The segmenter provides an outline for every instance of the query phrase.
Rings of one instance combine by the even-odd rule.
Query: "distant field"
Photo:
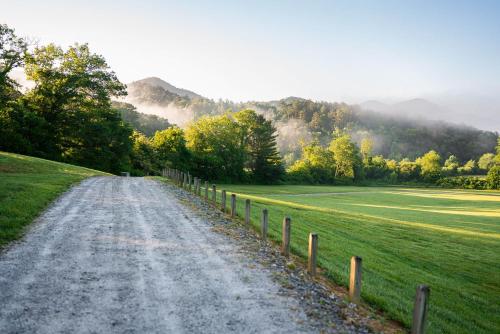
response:
[[[51,161],[22,155],[0,152],[0,247],[21,236],[26,226],[31,223],[46,206],[74,183],[91,176],[108,174],[85,168]]]
[[[363,258],[363,282],[362,295],[365,300],[382,308],[392,317],[410,326],[416,285],[424,283],[432,286],[427,329],[429,333],[500,333],[500,192],[382,187],[282,186],[255,186],[219,185],[218,189],[227,189],[229,206],[230,191],[238,194],[238,215],[244,215],[244,197],[252,200],[252,223],[257,227],[260,223],[261,209],[269,208],[270,224],[269,231],[273,240],[281,240],[281,223],[285,215],[292,216],[292,252],[307,257],[307,240],[309,232],[317,232],[319,236],[319,264],[335,282],[348,285],[349,259],[355,254]]]

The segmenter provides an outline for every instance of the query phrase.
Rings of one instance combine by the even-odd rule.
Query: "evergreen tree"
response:
[[[276,136],[277,138],[276,129],[270,121],[266,120],[262,115],[258,115],[254,110],[244,110],[235,114],[234,116],[241,129],[241,142],[242,146],[245,150],[246,155],[245,167],[250,170],[252,181],[258,183],[274,183],[280,180],[284,172],[284,168],[282,162],[281,157],[277,149]]]

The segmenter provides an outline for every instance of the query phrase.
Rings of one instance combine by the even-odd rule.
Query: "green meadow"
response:
[[[91,176],[100,175],[110,175],[95,170],[47,160],[16,154],[0,152],[0,247],[20,237],[27,226],[56,198],[73,184]]]
[[[231,193],[237,193],[237,215],[244,216],[244,199],[249,198],[252,202],[252,223],[255,228],[259,228],[262,209],[267,208],[269,212],[269,228],[270,238],[280,242],[283,216],[292,217],[292,252],[306,258],[309,232],[319,233],[319,265],[334,282],[348,286],[349,262],[352,255],[362,256],[363,262],[363,277],[362,296],[365,301],[384,310],[388,316],[410,327],[416,286],[420,284],[428,284],[431,288],[427,327],[428,333],[500,333],[500,192],[472,191],[393,187],[283,186],[219,185],[218,190],[227,189],[228,207]]]

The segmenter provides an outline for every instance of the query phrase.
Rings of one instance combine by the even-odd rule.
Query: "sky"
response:
[[[93,51],[104,56],[121,81],[125,83],[151,76],[159,77],[178,87],[189,89],[209,98],[220,98],[238,101],[278,99],[289,96],[299,96],[316,100],[358,102],[375,99],[387,102],[425,96],[500,96],[500,1],[198,1],[116,1],[0,0],[0,22],[8,24],[21,36],[25,36],[44,44],[52,42],[65,47],[76,42],[88,43]]]

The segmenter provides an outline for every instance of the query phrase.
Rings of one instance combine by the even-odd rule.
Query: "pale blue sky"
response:
[[[399,99],[446,94],[471,94],[500,95],[500,1],[244,1],[61,1],[55,0],[33,1],[0,0],[0,21],[16,29],[19,35],[34,37],[42,43],[54,42],[63,46],[78,42],[88,42],[94,51],[104,55],[121,80],[127,82],[149,76],[158,76],[179,87],[187,88],[211,98],[227,98],[235,100],[267,100],[290,96],[298,96],[320,100],[358,102],[369,99]]]

